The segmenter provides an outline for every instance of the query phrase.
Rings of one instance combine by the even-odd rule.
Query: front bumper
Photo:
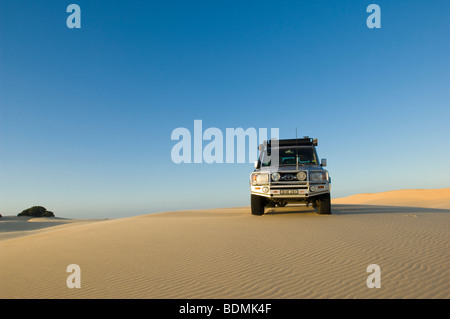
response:
[[[275,185],[251,185],[251,193],[255,195],[262,196],[270,198],[279,199],[286,199],[307,198],[325,194],[330,192],[331,185],[327,183],[328,184],[320,184],[306,183],[302,185],[291,185],[287,186]]]

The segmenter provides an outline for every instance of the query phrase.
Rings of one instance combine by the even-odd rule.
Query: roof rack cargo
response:
[[[310,137],[306,136],[302,138],[292,139],[288,139],[276,140],[278,141],[278,145],[279,147],[290,146],[317,146],[318,144],[318,139],[308,138]],[[272,139],[267,141],[267,147],[270,148],[274,139]]]

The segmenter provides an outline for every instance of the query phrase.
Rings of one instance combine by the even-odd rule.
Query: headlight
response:
[[[253,184],[257,184],[268,183],[269,177],[269,175],[267,174],[253,174],[252,177],[252,182]]]
[[[299,181],[303,181],[306,180],[307,175],[306,174],[306,173],[302,171],[303,172],[298,172],[297,174],[297,178]]]
[[[311,172],[310,175],[310,180],[313,181],[326,181],[328,179],[327,176],[327,172],[325,171],[318,171],[314,172]]]
[[[271,178],[272,176],[272,181],[276,182],[279,181],[281,176],[280,175],[278,172],[274,172],[276,173],[272,173]]]

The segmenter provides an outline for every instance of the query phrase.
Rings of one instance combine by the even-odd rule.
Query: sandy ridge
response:
[[[73,223],[46,228],[31,235],[0,240],[0,298],[278,298],[450,298],[450,273],[449,234],[450,210],[436,208],[334,204],[332,216],[319,216],[312,209],[298,208],[269,209],[264,216],[252,216],[248,207],[171,212],[89,223]],[[82,289],[69,289],[66,285],[66,266],[73,263],[81,267]],[[382,289],[369,289],[366,284],[368,264],[379,264],[382,271]]]

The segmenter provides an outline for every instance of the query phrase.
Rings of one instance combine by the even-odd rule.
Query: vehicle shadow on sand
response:
[[[309,206],[310,207],[302,206],[287,206],[285,207],[267,207],[266,206],[264,215],[275,215],[296,214],[301,214],[303,215],[308,214],[308,215],[312,214],[316,214],[316,213],[313,207]]]
[[[394,206],[376,205],[362,205],[340,204],[331,204],[331,215],[349,215],[380,214],[403,214],[426,213],[450,213],[450,209],[427,208],[419,207]],[[320,216],[331,216],[329,215],[320,215],[315,212],[314,208],[302,206],[288,206],[286,207],[270,207],[265,209],[265,215],[280,215],[290,214],[309,215],[314,214]]]

